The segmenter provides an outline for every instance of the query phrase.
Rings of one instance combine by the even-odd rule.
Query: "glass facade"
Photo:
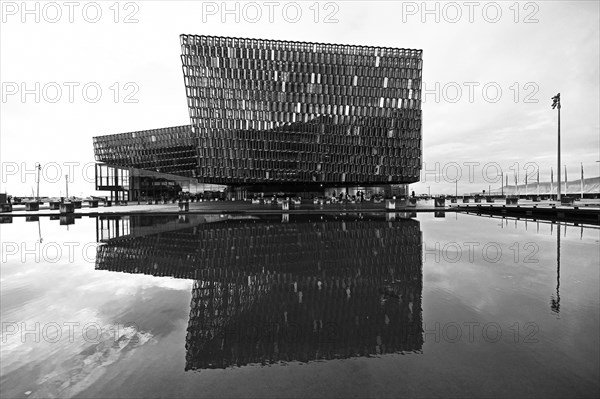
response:
[[[128,168],[111,166],[104,164],[95,164],[95,189],[102,191],[110,191],[110,199],[118,201],[126,201],[130,200],[130,194],[131,190],[130,181],[130,171]]]
[[[96,164],[96,188],[104,190],[113,188],[111,189],[127,190],[129,187],[129,170],[121,168],[116,168],[103,164]]]
[[[418,50],[190,35],[181,35],[183,71],[193,134],[197,138],[198,174],[203,181],[225,184],[305,183],[352,184],[410,183],[418,181],[421,162],[421,87],[422,51]]]
[[[190,195],[210,198],[214,193],[223,191],[227,186],[198,183],[198,179],[192,177],[156,172],[149,170],[102,164],[96,164],[95,179],[97,191],[110,191],[110,199],[121,201],[137,201],[173,199]]]
[[[197,163],[196,156],[195,139],[189,125],[181,126],[94,137],[93,141],[96,160],[112,165],[146,170],[182,176],[194,177]]]
[[[405,186],[419,180],[422,154],[421,105],[422,50],[189,35],[181,35],[182,66],[191,125],[94,137],[95,160],[117,167],[187,177],[204,184],[227,185],[233,195],[244,197],[250,193],[298,192],[321,195],[327,187],[345,187],[347,193],[354,186],[389,186]],[[130,197],[158,191],[136,185],[132,184]],[[99,186],[111,186],[100,181]]]

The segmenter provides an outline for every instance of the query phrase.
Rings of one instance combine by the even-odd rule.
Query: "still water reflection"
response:
[[[2,325],[1,397],[107,397],[222,396],[352,396],[470,396],[487,397],[510,396],[598,396],[599,358],[598,228],[451,214],[336,214],[235,216],[214,215],[99,217],[62,220],[2,218],[1,318]]]
[[[401,352],[418,351],[422,346],[421,305],[422,278],[421,235],[418,222],[412,219],[387,222],[383,216],[314,216],[294,215],[282,224],[280,215],[225,220],[208,223],[204,217],[175,219],[162,225],[172,227],[168,231],[143,235],[148,228],[139,217],[125,221],[115,220],[112,225],[115,235],[126,234],[106,241],[98,250],[96,269],[194,279],[186,347],[186,370],[283,361],[308,361]],[[106,220],[99,220],[102,233],[112,233],[104,228]]]

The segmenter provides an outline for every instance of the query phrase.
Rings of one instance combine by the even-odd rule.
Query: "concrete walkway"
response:
[[[386,209],[386,202],[378,203],[368,202],[358,203],[316,204],[306,201],[299,205],[290,204],[289,210],[283,210],[281,205],[253,204],[249,201],[213,201],[189,203],[189,212],[180,212],[177,204],[157,204],[149,205],[130,202],[125,205],[115,205],[105,208],[102,203],[96,208],[91,208],[84,202],[81,208],[74,211],[75,215],[90,216],[103,215],[154,214],[187,213],[199,214],[228,213],[291,213],[314,212],[384,212],[388,211],[405,212],[454,212],[482,208],[506,209],[525,212],[534,209],[553,209],[571,212],[581,210],[586,213],[593,212],[600,212],[600,200],[586,200],[576,201],[574,206],[563,206],[554,201],[535,202],[521,199],[517,205],[505,205],[505,201],[490,203],[451,203],[447,199],[445,207],[435,207],[433,200],[417,201],[416,206],[402,206],[400,201],[396,201],[395,209]],[[14,216],[18,217],[31,216],[48,216],[61,215],[60,210],[50,210],[48,204],[40,205],[39,211],[26,211],[24,205],[14,205],[12,212],[0,214],[0,216]]]

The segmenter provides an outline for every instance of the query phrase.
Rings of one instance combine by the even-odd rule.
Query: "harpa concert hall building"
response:
[[[127,200],[176,195],[181,192],[224,191],[229,198],[240,198],[281,193],[304,196],[362,192],[389,195],[405,195],[408,184],[419,181],[422,151],[421,83],[422,79],[422,50],[190,35],[181,35],[183,73],[191,125],[94,137],[94,148],[96,159],[96,190],[110,190],[113,198]]]

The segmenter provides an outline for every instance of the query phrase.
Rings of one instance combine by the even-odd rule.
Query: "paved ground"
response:
[[[189,213],[249,213],[254,212],[259,213],[274,212],[279,213],[283,212],[281,205],[271,205],[253,204],[248,201],[210,201],[189,203]],[[84,202],[81,209],[76,209],[74,213],[85,215],[112,214],[116,215],[146,213],[179,213],[178,204],[160,204],[150,205],[131,202],[125,206],[121,205],[105,207],[101,204],[98,208],[91,208]],[[385,203],[366,202],[362,203],[330,204],[318,205],[306,202],[299,205],[290,205],[289,213],[310,211],[329,212],[349,211],[370,212],[381,212],[386,211]],[[400,201],[396,201],[395,211],[408,212],[457,211],[457,208],[484,206],[503,207],[506,202],[500,201],[492,203],[464,203],[460,202],[452,203],[448,200],[444,208],[436,208],[432,200],[418,201],[416,206],[404,207]],[[60,215],[60,210],[50,210],[46,204],[41,206],[39,211],[26,211],[24,205],[14,205],[12,213],[3,213],[2,216],[35,216]],[[539,208],[555,206],[559,209],[577,209],[572,206],[562,206],[555,201],[536,202],[525,200],[520,200],[518,206],[524,208],[535,206]],[[585,199],[575,202],[574,206],[580,209],[600,210],[600,200]],[[514,205],[506,205],[507,208],[517,207]]]
[[[591,209],[596,208],[600,208],[600,199],[584,199],[575,201],[573,206],[563,206],[557,201],[544,201],[536,202],[529,200],[520,199],[517,205],[521,207],[525,206],[550,207],[554,206],[564,208],[571,208],[578,207],[581,209],[587,208]],[[474,203],[472,199],[470,203],[462,203],[460,200],[456,203],[450,203],[446,200],[446,205],[449,207],[458,207],[456,206],[465,207],[463,206],[471,207],[471,206],[475,207],[479,205],[484,206],[488,206],[501,207],[505,205],[505,202],[499,200],[492,203],[488,203],[484,200],[480,203]],[[516,205],[506,205],[508,207],[512,207]]]
[[[283,212],[281,205],[271,205],[253,204],[249,202],[214,201],[212,202],[199,202],[189,203],[189,213],[248,213],[255,212],[259,213],[270,212],[275,212],[279,213]],[[125,206],[118,206],[91,208],[84,204],[82,208],[74,210],[76,214],[92,215],[99,214],[126,214],[149,213],[178,213],[179,209],[178,204],[161,204],[151,205],[132,203]],[[385,211],[385,203],[374,204],[376,203],[364,202],[366,203],[330,204],[317,205],[310,203],[303,203],[300,205],[290,205],[289,212],[320,211],[347,211],[378,212]],[[12,213],[5,213],[1,215],[14,216],[57,215],[61,213],[57,210],[51,210],[47,206],[41,206],[39,211],[26,211],[24,206],[15,206]],[[410,208],[411,211],[432,211],[436,209],[432,206],[422,206]]]

